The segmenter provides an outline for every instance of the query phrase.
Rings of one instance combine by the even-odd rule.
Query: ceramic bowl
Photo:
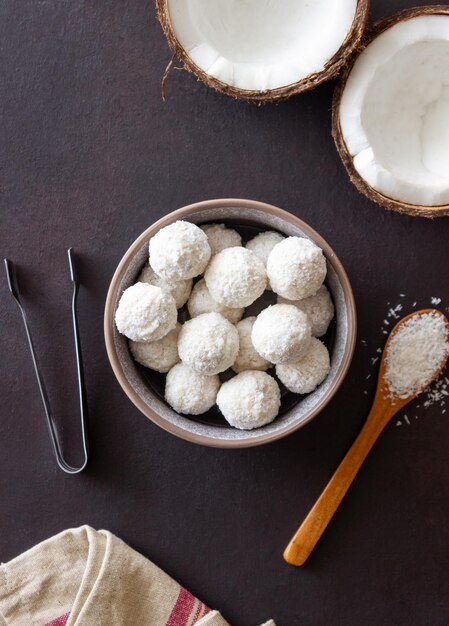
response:
[[[113,370],[123,390],[140,411],[157,425],[176,436],[198,444],[224,448],[235,448],[255,446],[273,441],[285,436],[306,424],[322,410],[337,391],[347,372],[353,355],[356,333],[356,312],[351,286],[342,265],[333,251],[323,238],[309,226],[295,216],[277,207],[256,201],[236,199],[224,199],[200,202],[181,208],[161,218],[141,234],[126,252],[119,264],[110,284],[105,307],[104,327],[107,352]],[[216,407],[201,416],[185,416],[177,413],[164,401],[164,384],[165,376],[141,366],[134,361],[129,351],[127,339],[116,331],[114,320],[115,311],[120,297],[124,290],[135,282],[148,257],[148,243],[151,237],[164,226],[181,219],[201,225],[210,222],[224,223],[237,229],[245,240],[264,230],[275,230],[286,236],[301,236],[309,238],[322,248],[327,259],[328,269],[326,284],[331,293],[335,305],[336,315],[324,340],[329,349],[331,357],[331,368],[328,377],[314,392],[304,396],[293,394],[281,386],[282,398],[280,413],[272,423],[261,428],[248,431],[238,430],[229,426]]]

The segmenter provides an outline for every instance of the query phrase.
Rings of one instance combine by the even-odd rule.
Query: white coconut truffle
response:
[[[292,393],[305,394],[312,392],[319,385],[323,382],[328,375],[330,370],[330,360],[329,353],[325,345],[319,340],[313,337],[308,351],[302,359],[291,363],[276,365],[276,374],[280,380]]]
[[[268,258],[274,246],[285,239],[282,235],[274,231],[268,231],[264,232],[261,232],[252,239],[247,242],[246,248],[252,250],[260,259],[264,264],[266,266]]]
[[[263,426],[271,422],[278,415],[281,399],[279,386],[274,378],[265,372],[248,370],[240,373],[228,381],[222,384],[217,396],[217,404],[225,419],[234,427],[245,430],[249,430]]]
[[[246,247],[254,252],[266,266],[269,255],[276,244],[285,239],[284,237],[278,233],[273,231],[268,231],[257,234],[254,238],[247,242]],[[267,289],[272,290],[268,280]]]
[[[264,292],[267,282],[266,272],[263,263],[253,252],[242,247],[226,248],[213,257],[205,273],[205,280],[212,298],[219,303],[232,308],[237,308],[249,306]]]
[[[212,312],[200,315],[186,322],[181,329],[178,341],[178,350],[181,360],[195,371],[208,375],[218,374],[232,366],[237,356],[239,348],[239,336],[236,328],[219,313]]]
[[[168,293],[156,286],[139,282],[124,291],[119,302],[115,315],[115,320],[118,331],[133,341],[154,341],[162,338],[176,326],[177,320],[177,311],[174,298]]]
[[[241,237],[239,233],[233,229],[226,227],[225,224],[207,224],[200,227],[207,236],[211,251],[212,256],[220,252],[224,249],[232,247],[241,246],[242,244]]]
[[[244,308],[231,308],[220,304],[214,301],[210,294],[204,279],[202,279],[195,284],[188,302],[187,306],[190,316],[193,318],[204,313],[217,312],[227,319],[233,324],[236,324],[242,317],[244,312]]]
[[[138,281],[154,285],[159,287],[164,290],[169,292],[175,299],[177,309],[180,309],[187,301],[191,292],[193,283],[192,279],[176,281],[168,281],[156,274],[150,265],[146,265],[139,276]]]
[[[154,271],[160,276],[169,281],[187,280],[203,273],[210,259],[211,251],[206,234],[197,225],[184,221],[177,221],[161,229],[149,242],[150,264]]]
[[[165,395],[165,399],[173,409],[179,413],[194,415],[198,415],[206,412],[215,404],[217,393],[220,387],[220,381],[218,376],[209,376],[196,372],[182,363],[177,363],[168,373],[166,378]]]
[[[135,360],[142,365],[149,368],[162,373],[168,372],[175,364],[179,362],[179,358],[177,346],[179,333],[181,326],[178,322],[176,327],[161,339],[150,342],[136,342],[130,340],[129,344],[130,350]]]
[[[232,367],[233,370],[238,373],[247,370],[256,370],[265,371],[272,365],[268,361],[261,356],[255,349],[252,342],[251,335],[252,330],[256,317],[252,316],[244,319],[237,323],[236,327],[239,334],[239,351],[236,359]]]
[[[292,304],[305,313],[306,313],[311,324],[313,337],[321,337],[326,333],[330,323],[334,316],[334,306],[329,292],[326,286],[322,285],[316,294],[302,300],[291,301],[278,296],[277,303]]]
[[[315,294],[323,283],[327,271],[326,262],[322,249],[308,239],[299,237],[289,237],[275,245],[268,258],[267,265],[267,274],[273,291],[285,298],[291,300],[299,300]]]
[[[311,326],[307,316],[293,305],[281,304],[275,304],[263,310],[257,317],[252,330],[252,343],[259,354],[272,363],[283,363],[295,361],[306,355],[311,339]]]

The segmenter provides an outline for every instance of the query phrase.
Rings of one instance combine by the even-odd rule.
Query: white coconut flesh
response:
[[[322,71],[327,63],[339,49],[351,29],[357,6],[356,0],[168,0],[168,9],[172,27],[179,42],[192,60],[200,69],[224,83],[243,90],[262,91],[279,88],[295,83],[314,73]]]
[[[427,15],[413,18],[396,24],[381,34],[367,46],[353,66],[342,95],[339,112],[342,135],[357,172],[367,184],[383,195],[403,203],[428,206],[449,204],[449,15]]]

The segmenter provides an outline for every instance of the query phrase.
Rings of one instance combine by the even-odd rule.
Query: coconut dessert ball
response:
[[[169,281],[187,280],[203,273],[210,259],[211,251],[206,234],[197,225],[184,221],[177,221],[161,229],[149,242],[150,264],[156,274]]]
[[[124,291],[119,302],[115,315],[115,320],[118,331],[133,341],[154,341],[162,338],[176,326],[177,320],[177,311],[174,298],[168,293],[156,286],[139,282]]]
[[[242,245],[240,234],[233,229],[226,227],[225,224],[207,224],[200,227],[207,236],[211,251],[212,256],[225,249]]]
[[[162,373],[168,372],[175,364],[179,362],[179,358],[177,346],[179,333],[181,326],[178,322],[175,328],[162,338],[156,341],[148,342],[143,342],[129,341],[130,350],[135,360],[142,365]]]
[[[301,394],[306,394],[311,392],[325,380],[330,370],[330,360],[329,353],[325,345],[318,339],[312,337],[309,349],[305,356],[301,359],[297,361],[285,364],[278,364],[276,367],[276,374],[280,380],[291,392]]]
[[[193,318],[204,313],[217,312],[227,319],[233,324],[236,324],[242,317],[244,312],[244,308],[232,308],[219,304],[213,300],[208,289],[204,279],[202,279],[196,283],[189,298],[187,306],[190,316]]]
[[[255,349],[252,342],[251,335],[252,330],[256,317],[252,316],[244,319],[237,323],[236,327],[239,334],[239,351],[236,359],[232,367],[233,370],[238,373],[247,370],[256,370],[265,371],[272,365],[268,361],[261,356]]]
[[[322,249],[308,239],[299,237],[289,237],[275,245],[268,258],[267,265],[267,274],[273,291],[285,298],[291,300],[299,300],[315,294],[323,283],[327,271],[325,258]]]
[[[257,234],[254,238],[247,242],[246,247],[254,252],[260,259],[266,268],[268,257],[275,245],[284,239],[284,237],[278,233],[273,231],[268,231]],[[268,280],[267,289],[272,290]]]
[[[248,370],[240,373],[228,381],[222,384],[217,396],[217,404],[225,419],[234,427],[245,430],[249,430],[263,426],[273,421],[279,411],[281,395],[279,387],[275,379],[265,372]]]
[[[215,404],[217,393],[220,387],[220,381],[218,376],[209,376],[196,372],[182,363],[177,363],[168,373],[166,378],[165,395],[165,399],[173,409],[179,413],[194,415],[198,415],[206,412]]]
[[[257,317],[252,330],[251,338],[256,351],[263,357],[272,363],[284,363],[297,360],[306,355],[311,339],[311,326],[307,316],[293,305],[281,304],[275,304],[263,310]]]
[[[186,322],[181,329],[178,341],[178,350],[181,361],[197,372],[209,375],[218,374],[232,366],[237,356],[239,348],[239,337],[237,329],[219,313],[212,312],[200,315]]]
[[[276,244],[277,244],[285,239],[281,234],[273,231],[267,231],[265,232],[261,232],[252,239],[247,242],[246,248],[252,250],[260,259],[264,264],[266,266],[269,255]]]
[[[139,276],[139,281],[157,286],[171,294],[175,300],[177,309],[181,308],[187,301],[191,292],[193,283],[192,279],[177,281],[168,281],[157,275],[150,265],[146,265]]]
[[[322,285],[316,294],[302,300],[290,301],[280,296],[276,299],[278,303],[293,304],[299,309],[306,313],[311,324],[313,337],[321,337],[326,333],[330,323],[334,316],[334,306],[329,292],[326,286]]]
[[[266,272],[263,263],[253,252],[242,247],[226,248],[213,257],[205,273],[206,284],[213,299],[219,303],[232,308],[237,308],[249,306],[264,292],[267,282]]]

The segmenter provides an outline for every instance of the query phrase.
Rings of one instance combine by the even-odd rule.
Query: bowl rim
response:
[[[145,416],[162,429],[186,441],[211,447],[226,448],[242,448],[258,446],[284,437],[301,428],[319,414],[335,395],[345,378],[354,354],[357,330],[356,306],[350,281],[342,264],[329,244],[311,227],[296,216],[276,206],[255,200],[232,198],[226,198],[201,201],[184,206],[165,215],[152,224],[132,243],[123,256],[114,273],[109,286],[104,309],[104,334],[106,349],[109,361],[116,378],[125,393],[132,402]],[[161,228],[179,219],[185,219],[193,212],[198,213],[204,210],[214,208],[225,208],[231,206],[259,210],[285,220],[300,229],[323,249],[326,257],[332,264],[343,288],[347,310],[347,323],[348,335],[341,363],[332,386],[328,391],[299,423],[293,423],[270,434],[261,433],[253,438],[244,440],[225,440],[189,431],[168,421],[150,408],[139,396],[127,380],[115,348],[113,333],[115,307],[119,286],[130,262],[142,246],[147,241]]]

